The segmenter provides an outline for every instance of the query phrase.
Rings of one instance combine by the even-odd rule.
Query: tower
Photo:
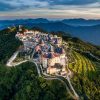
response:
[[[22,26],[20,24],[19,26],[19,32],[23,31],[22,30]]]
[[[54,47],[51,45],[49,49],[49,52],[54,52]]]

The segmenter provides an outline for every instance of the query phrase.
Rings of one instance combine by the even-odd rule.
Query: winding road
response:
[[[66,77],[60,76],[61,75],[56,76],[58,75],[54,76],[53,76],[43,72],[42,66],[33,60],[32,59],[28,60],[25,60],[17,63],[13,63],[13,62],[16,58],[19,52],[20,51],[16,51],[11,57],[8,61],[6,65],[6,66],[11,67],[19,65],[25,62],[29,61],[35,64],[36,66],[39,77],[42,77],[47,80],[51,80],[55,79],[60,81],[65,85],[66,89],[72,98],[76,100],[79,100],[79,96],[78,95],[74,89],[70,81],[70,77],[72,73],[68,67],[67,66],[68,72],[66,75]],[[63,80],[62,79],[62,78],[66,78],[67,82],[68,80],[69,86],[68,88],[68,84]],[[32,55],[32,57],[34,53],[33,51]],[[73,92],[74,93],[71,92],[72,90]],[[70,86],[70,90],[69,88]]]
[[[12,67],[13,66],[12,63],[16,58],[19,52],[20,51],[16,51],[7,62],[6,66]]]
[[[76,92],[72,85],[70,79],[70,75],[71,77],[72,73],[68,67],[67,66],[68,74],[67,72],[66,76],[63,76],[59,75],[53,76],[48,74],[43,71],[42,66],[33,60],[32,59],[28,60],[25,60],[17,63],[13,63],[13,62],[16,58],[19,52],[19,50],[15,52],[8,61],[6,65],[6,66],[11,67],[19,65],[25,62],[29,61],[35,64],[36,66],[39,77],[42,77],[47,80],[55,80],[55,79],[60,81],[65,85],[66,89],[72,98],[76,100],[79,100],[79,96]],[[91,53],[89,52],[84,52],[87,53],[94,58],[98,60],[100,60],[100,59],[95,56]],[[62,79],[63,78],[65,78],[67,80],[68,84]],[[34,53],[33,51],[32,56],[33,58]],[[66,44],[65,41],[63,44],[67,45]],[[68,88],[70,87],[70,89]],[[69,87],[68,86],[69,84]]]
[[[16,58],[19,52],[20,51],[16,51],[7,62],[6,66],[11,67],[19,65],[28,61],[29,60],[25,60],[17,63],[13,63],[13,62]]]

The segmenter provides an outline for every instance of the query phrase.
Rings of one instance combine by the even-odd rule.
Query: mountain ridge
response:
[[[76,37],[78,37],[88,42],[90,42],[97,45],[100,45],[100,39],[99,41],[100,33],[100,20],[94,20],[78,19],[69,19],[59,20],[60,21],[56,20],[56,21],[44,19],[45,18],[39,18],[37,19],[26,19],[10,20],[4,20],[6,21],[2,20],[2,22],[0,19],[0,28],[2,29],[6,28],[10,26],[17,26],[21,24],[22,25],[29,26],[27,27],[32,27],[36,26],[48,31],[62,31],[67,32]],[[66,21],[64,23],[64,20],[68,20],[67,21],[67,24]],[[84,27],[84,22],[87,22],[85,25]],[[82,23],[83,21],[83,25]],[[91,22],[91,26],[90,24]],[[88,23],[88,26],[87,24]],[[98,24],[95,24],[96,23]]]
[[[22,19],[8,20],[0,20],[0,23],[9,22],[23,22],[21,23],[26,22],[38,23],[43,22],[43,23],[54,22],[62,22],[66,24],[73,25],[82,25],[82,26],[84,25],[81,24],[86,23],[84,26],[86,26],[89,24],[89,26],[94,25],[100,24],[100,19],[84,19],[80,18],[74,19],[75,18],[71,19],[67,19],[57,20],[52,20],[44,18],[38,18],[34,19],[28,18],[30,19]]]

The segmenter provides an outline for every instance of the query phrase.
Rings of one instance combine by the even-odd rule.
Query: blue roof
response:
[[[33,57],[33,58],[37,59],[35,58],[39,58],[39,54],[37,53],[35,53]]]
[[[56,53],[60,53],[60,55],[63,51],[63,49],[58,47],[58,48],[55,49],[55,51]]]
[[[52,54],[50,53],[48,53],[46,57],[48,58],[52,58]]]

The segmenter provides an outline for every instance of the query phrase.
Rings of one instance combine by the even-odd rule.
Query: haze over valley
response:
[[[87,42],[88,42],[92,43],[96,45],[100,45],[100,38],[99,40],[100,34],[100,20],[96,20],[90,19],[92,20],[78,19],[70,19],[58,20],[54,21],[41,18],[37,18],[39,19],[27,19],[11,20],[1,20],[0,23],[0,29],[2,29],[6,28],[10,26],[17,25],[23,25],[28,27],[31,28],[37,26],[35,27],[39,27],[49,32],[56,31],[60,31],[71,34],[74,37],[78,37],[83,40]]]

